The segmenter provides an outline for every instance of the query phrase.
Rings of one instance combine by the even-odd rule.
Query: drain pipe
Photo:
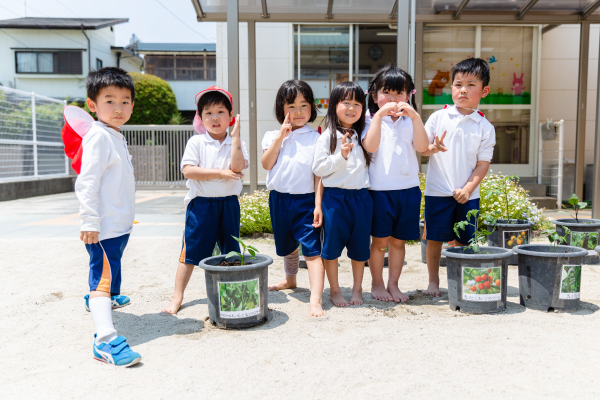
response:
[[[117,68],[120,68],[120,64],[121,58],[122,53],[120,52],[118,52],[116,53],[117,57]]]
[[[85,37],[86,37],[88,45],[88,73],[91,72],[91,51],[90,40],[84,29],[84,25],[82,23],[81,25],[81,30]]]

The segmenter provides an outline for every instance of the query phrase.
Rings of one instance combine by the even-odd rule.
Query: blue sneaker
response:
[[[123,295],[114,295],[116,296],[111,296],[111,300],[112,304],[111,308],[114,309],[120,308],[125,306],[129,304],[131,299],[127,296]],[[89,306],[89,295],[88,293],[85,297],[84,295],[85,303],[85,307],[87,311],[90,311]]]
[[[117,366],[129,367],[138,363],[141,359],[141,355],[133,351],[129,346],[124,336],[119,336],[108,343],[102,343],[96,346],[96,342],[94,339],[93,350],[93,357],[99,361]]]

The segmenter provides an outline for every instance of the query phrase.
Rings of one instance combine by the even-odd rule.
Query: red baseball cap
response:
[[[231,94],[224,89],[214,85],[206,89],[201,91],[195,96],[196,112],[193,122],[194,129],[197,133],[202,134],[206,133],[206,130],[202,123],[202,121],[198,112],[197,107],[200,99],[204,94],[215,91],[219,92],[225,95],[229,100],[232,107],[233,107],[233,100]],[[230,123],[229,126],[233,126],[235,122],[235,116]]]
[[[62,130],[62,138],[65,146],[64,151],[68,158],[72,159],[72,167],[79,175],[81,167],[82,148],[81,144],[84,136],[88,133],[95,121],[91,115],[79,107],[68,105],[63,109],[63,113],[65,124]]]

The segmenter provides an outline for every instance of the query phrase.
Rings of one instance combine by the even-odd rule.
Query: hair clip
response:
[[[411,94],[416,94],[416,89],[412,89],[411,92]]]

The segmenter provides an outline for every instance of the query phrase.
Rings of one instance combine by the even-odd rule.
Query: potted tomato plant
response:
[[[517,175],[504,176],[500,175],[490,185],[485,197],[485,201],[491,201],[490,199],[495,198],[499,199],[495,215],[484,215],[483,218],[488,231],[492,232],[487,238],[488,242],[488,246],[511,249],[518,245],[525,244],[529,244],[531,235],[531,228],[535,225],[530,220],[510,218],[515,214],[515,210],[522,210],[526,204],[526,200],[517,196],[510,196],[518,186],[519,178]],[[513,253],[509,258],[508,263],[515,266],[518,262],[517,255]]]
[[[581,270],[588,250],[577,247],[562,244],[567,242],[570,231],[565,227],[565,233],[561,235],[558,231],[550,230],[544,231],[551,244],[533,244],[516,246],[513,250],[518,256],[519,289],[520,297],[520,304],[528,308],[544,311],[574,311],[579,308],[580,300]]]
[[[455,223],[454,230],[457,235],[469,225],[473,227],[475,231],[474,237],[470,239],[468,246],[462,246],[450,247],[442,250],[442,255],[446,256],[446,266],[447,270],[449,305],[451,309],[471,313],[490,313],[504,311],[506,307],[508,259],[512,253],[510,249],[480,245],[491,232],[485,229],[479,230],[478,210],[472,210],[467,213],[467,220]]]
[[[596,264],[600,262],[600,257],[593,249],[600,244],[598,240],[600,229],[600,220],[596,219],[583,218],[579,218],[578,214],[579,210],[587,208],[587,202],[581,202],[576,194],[573,194],[569,200],[569,204],[573,207],[574,215],[564,211],[559,211],[572,217],[568,218],[557,219],[553,221],[556,226],[556,232],[560,235],[566,235],[566,244],[577,247],[580,247],[588,251],[584,261],[585,264]],[[566,232],[567,227],[570,233]]]
[[[245,328],[261,324],[266,320],[268,309],[268,267],[273,261],[271,257],[258,253],[257,249],[244,243],[239,238],[233,237],[241,244],[242,252],[231,252],[226,255],[218,255],[206,258],[200,262],[199,266],[205,270],[205,277],[210,321],[219,328]]]

